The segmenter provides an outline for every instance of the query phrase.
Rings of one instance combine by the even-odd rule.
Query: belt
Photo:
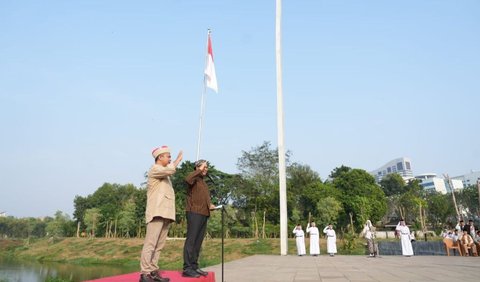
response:
[[[298,237],[304,237],[302,236],[295,236]]]

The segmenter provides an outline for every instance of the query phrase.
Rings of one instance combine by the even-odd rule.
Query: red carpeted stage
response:
[[[194,278],[182,277],[182,272],[178,271],[162,271],[160,276],[170,278],[170,282],[215,282],[215,272],[208,272],[208,276],[204,277],[203,275],[198,278]],[[126,274],[116,276],[108,277],[93,280],[89,280],[86,282],[128,282],[139,281],[140,275],[139,271],[134,273]]]

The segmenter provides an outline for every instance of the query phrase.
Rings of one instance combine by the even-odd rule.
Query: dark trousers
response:
[[[187,222],[187,231],[186,240],[184,246],[184,254],[183,252],[184,259],[183,270],[194,270],[198,269],[198,259],[200,252],[201,247],[206,231],[208,216],[203,215],[191,212],[186,212]]]

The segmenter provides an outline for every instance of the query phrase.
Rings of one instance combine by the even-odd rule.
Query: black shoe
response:
[[[189,269],[188,270],[184,270],[182,273],[182,276],[185,277],[197,278],[200,277],[200,274],[193,270]]]
[[[208,272],[202,270],[198,268],[199,269],[197,269],[194,271],[203,276],[208,276]]]
[[[161,282],[169,282],[170,280],[171,279],[164,277],[166,278],[162,277],[161,276],[159,271],[153,271],[148,275],[154,280],[152,281]]]
[[[150,274],[141,274],[140,277],[139,282],[155,282],[155,281],[151,276]]]
[[[150,281],[146,274],[141,274],[140,277],[139,282],[150,282],[151,280]]]

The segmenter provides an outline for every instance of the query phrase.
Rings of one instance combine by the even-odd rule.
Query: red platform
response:
[[[170,278],[170,282],[215,282],[215,272],[208,272],[208,276],[200,276],[199,278],[195,278],[183,277],[181,271],[162,271],[160,276]],[[88,282],[128,282],[139,281],[140,276],[140,272],[131,273],[120,275],[91,280],[86,281]]]

